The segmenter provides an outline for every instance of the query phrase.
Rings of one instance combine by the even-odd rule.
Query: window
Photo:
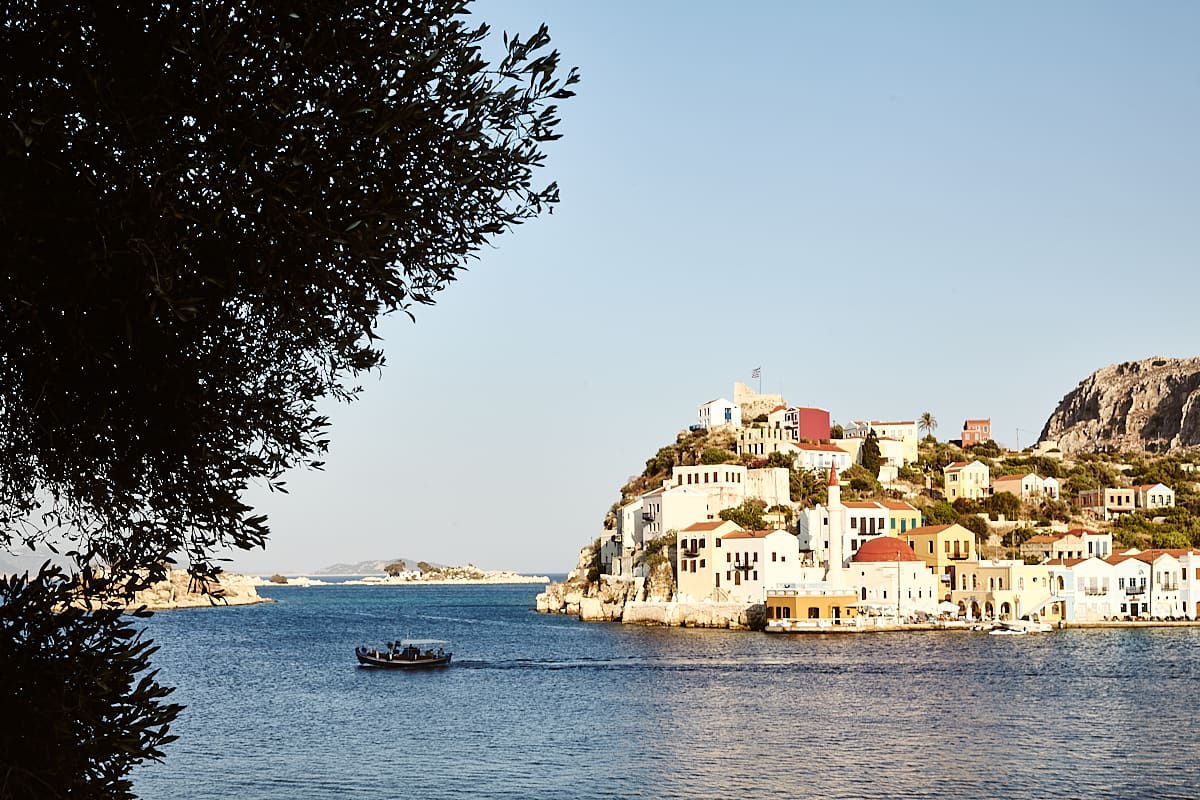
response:
[[[858,527],[858,518],[856,517],[852,517],[851,520],[851,528],[853,529],[857,529]]]
[[[820,619],[820,611],[819,607],[813,607],[809,606],[808,609],[808,619]]]
[[[756,569],[752,573],[752,580],[757,581],[758,579],[758,574]]]
[[[932,539],[928,542],[928,551],[931,556],[934,552],[934,543]]]
[[[727,562],[732,562],[732,554],[727,552],[726,554],[727,558]]]
[[[705,568],[706,564],[706,560],[702,558],[701,560],[700,558],[699,565],[701,569]]]
[[[950,553],[950,540],[946,540],[945,539],[944,544],[945,553],[948,554]]]
[[[775,607],[767,605],[767,618],[772,620],[775,616]]]
[[[772,562],[776,562],[777,558],[777,554],[774,550],[771,555],[772,555]]]
[[[722,546],[722,540],[718,538],[718,539],[715,540],[715,547],[717,548],[721,548]]]

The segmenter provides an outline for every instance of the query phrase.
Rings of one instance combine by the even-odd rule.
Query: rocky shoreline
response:
[[[151,611],[158,611],[188,608],[200,608],[249,605],[274,602],[259,595],[256,588],[265,582],[257,577],[223,572],[218,583],[210,583],[208,593],[201,591],[199,586],[194,585],[187,570],[172,569],[165,580],[137,593],[128,608],[143,606]]]

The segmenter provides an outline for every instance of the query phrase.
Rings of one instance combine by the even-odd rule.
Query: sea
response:
[[[160,681],[177,688],[172,698],[186,705],[162,760],[135,770],[135,792],[146,800],[238,800],[318,798],[1180,798],[1200,798],[1200,628],[1066,630],[1031,636],[992,636],[970,631],[832,635],[789,635],[590,623],[533,611],[537,585],[374,586],[262,586],[268,605],[159,612],[146,622]],[[357,667],[353,648],[399,638],[443,638],[454,655],[450,668],[418,673],[379,671]]]

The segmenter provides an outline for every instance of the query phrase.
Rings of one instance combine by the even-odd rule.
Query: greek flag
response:
[[[757,367],[752,370],[752,376],[751,374],[752,379],[760,378],[761,374],[761,367]]]

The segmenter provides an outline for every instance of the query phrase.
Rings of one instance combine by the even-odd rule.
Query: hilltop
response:
[[[1092,374],[1064,396],[1042,430],[1041,441],[1068,454],[1101,451],[1128,451],[1154,453],[1170,453],[1200,447],[1200,357],[1180,359],[1153,357],[1104,367]]]

